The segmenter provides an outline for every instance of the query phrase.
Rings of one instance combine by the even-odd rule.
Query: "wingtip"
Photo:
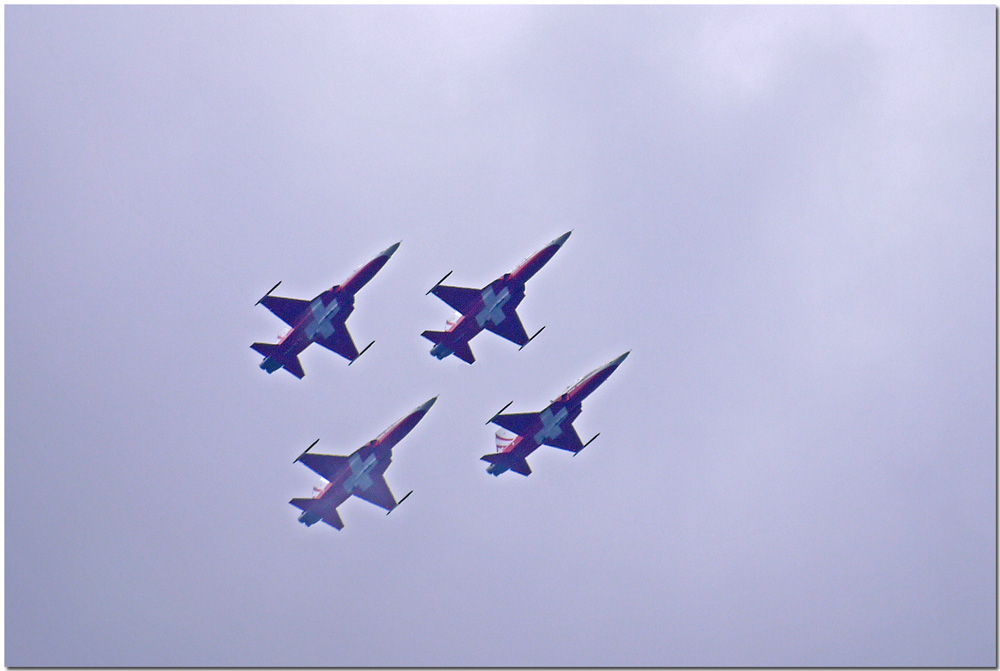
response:
[[[570,236],[573,231],[572,229],[561,236],[553,240],[552,244],[556,245],[561,247],[566,241]]]
[[[419,410],[425,412],[429,410],[434,404],[437,400],[439,396],[435,396],[430,399],[419,407]]]

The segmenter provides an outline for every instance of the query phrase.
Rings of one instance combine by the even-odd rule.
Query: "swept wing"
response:
[[[557,437],[544,439],[543,444],[576,453],[583,449],[584,445],[574,427],[568,423],[563,423],[561,427],[561,432]]]
[[[533,424],[538,421],[541,413],[512,413],[510,414],[502,414],[495,417],[490,421],[500,426],[519,435],[525,435],[529,433]]]
[[[437,285],[430,291],[454,309],[462,313],[466,313],[472,305],[482,294],[481,290],[461,287],[441,285]]]
[[[309,308],[310,302],[305,300],[279,297],[273,296],[265,296],[260,302],[283,321],[290,326],[295,326],[301,318],[305,311]]]
[[[359,356],[358,351],[349,332],[344,324],[342,323],[335,327],[333,334],[328,337],[318,335],[313,341],[351,361],[355,359]]]
[[[315,472],[327,480],[333,480],[339,472],[345,468],[348,464],[348,457],[331,455],[316,454],[308,452],[299,457],[298,461],[302,463]]]
[[[486,329],[521,346],[525,345],[529,339],[516,311],[511,310],[505,314],[504,319],[498,324],[488,321],[484,325]]]
[[[370,475],[371,483],[368,487],[364,489],[356,488],[352,490],[352,494],[366,501],[389,511],[393,510],[396,507],[397,503],[383,476],[381,475]]]

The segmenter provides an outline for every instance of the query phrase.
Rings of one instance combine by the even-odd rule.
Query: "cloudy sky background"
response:
[[[996,665],[995,7],[29,7],[7,6],[5,12],[6,203],[5,664],[9,666],[710,665]],[[377,342],[355,365],[315,346],[302,355],[306,378],[261,372],[251,341],[274,341],[284,325],[254,301],[279,279],[279,295],[310,298],[400,239],[401,249],[361,293],[348,324],[357,343]],[[548,326],[524,351],[487,333],[472,341],[477,364],[434,360],[420,331],[441,328],[452,310],[424,292],[449,269],[455,285],[482,286],[570,228],[571,239],[529,285],[520,313],[529,332]],[[397,496],[416,490],[393,516],[355,498],[340,508],[347,528],[302,527],[289,503],[321,480],[292,459],[318,437],[318,452],[347,454],[434,394],[441,399],[396,451],[387,479]],[[493,430],[483,423],[508,400],[515,412],[538,410],[577,378],[630,348],[633,354],[585,404],[578,432],[602,436],[577,457],[546,448],[529,457],[534,475],[490,477],[478,457],[493,449]]]

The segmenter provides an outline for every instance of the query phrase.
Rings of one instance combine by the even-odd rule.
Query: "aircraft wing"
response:
[[[518,345],[522,346],[526,344],[529,339],[519,318],[515,310],[511,310],[498,325],[489,320],[484,325],[486,329]]]
[[[562,431],[557,437],[544,440],[543,444],[576,453],[583,449],[583,444],[574,427],[571,424],[565,423],[561,426]]]
[[[295,326],[309,306],[310,302],[305,300],[279,297],[275,296],[265,296],[260,302],[289,326]]]
[[[526,435],[531,430],[531,426],[538,420],[540,413],[513,413],[511,414],[502,414],[495,417],[491,421],[500,426],[519,435]]]
[[[397,503],[386,482],[383,475],[370,475],[372,483],[367,489],[360,489],[356,488],[352,490],[352,494],[366,501],[389,511],[391,511],[396,507]]]
[[[476,289],[442,285],[438,285],[430,291],[454,309],[464,314],[476,299],[481,296],[482,292]]]
[[[325,479],[332,481],[341,470],[347,466],[349,458],[342,456],[316,454],[308,452],[298,458],[298,461],[302,463]]]
[[[317,336],[315,342],[345,358],[352,361],[359,356],[358,351],[349,332],[343,323],[335,327],[334,333],[328,337]]]

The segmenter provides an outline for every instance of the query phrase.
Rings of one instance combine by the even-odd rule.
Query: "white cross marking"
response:
[[[561,422],[568,416],[568,412],[564,406],[554,415],[549,408],[542,412],[541,419],[543,427],[535,436],[535,442],[541,444],[544,440],[557,437],[563,432],[560,426]]]
[[[359,455],[355,454],[349,457],[348,464],[352,472],[344,482],[344,487],[345,491],[350,492],[354,489],[366,490],[374,483],[368,473],[376,464],[377,460],[374,454],[370,454],[368,458],[363,460]]]
[[[493,321],[494,325],[499,325],[503,320],[505,316],[502,310],[503,305],[510,300],[510,292],[505,286],[498,295],[493,290],[491,286],[483,291],[482,295],[484,303],[484,308],[476,317],[477,322],[481,328],[488,321]]]
[[[323,304],[322,298],[320,297],[311,302],[310,307],[312,314],[312,320],[305,328],[306,335],[311,339],[315,339],[316,334],[319,333],[328,338],[333,334],[335,329],[332,324],[332,320],[339,310],[339,304],[335,298],[329,306]]]

